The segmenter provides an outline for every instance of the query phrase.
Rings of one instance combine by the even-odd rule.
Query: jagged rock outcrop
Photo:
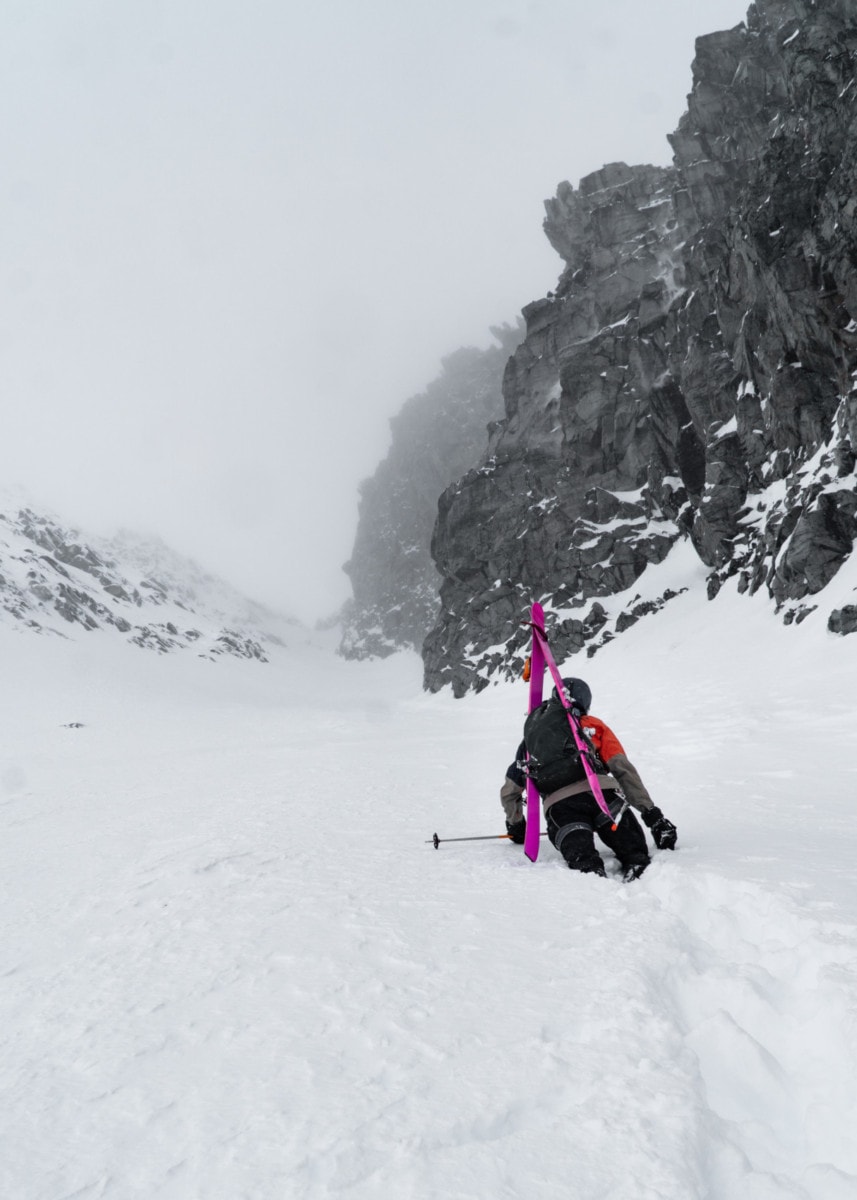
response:
[[[437,616],[440,578],[429,553],[439,494],[485,452],[488,424],[503,414],[501,383],[505,363],[524,333],[520,324],[515,328],[504,326],[491,329],[497,344],[486,349],[462,348],[443,360],[441,374],[421,394],[411,398],[391,421],[392,442],[389,452],[372,477],[361,484],[358,528],[350,561],[344,566],[352,583],[353,599],[343,612],[343,633],[340,652],[348,658],[383,657],[403,647],[419,649]]]
[[[547,207],[546,233],[566,263],[556,294],[525,308],[526,338],[509,363],[504,382],[506,417],[495,429],[485,459],[442,495],[432,551],[442,576],[441,617],[425,642],[426,686],[481,687],[492,673],[515,671],[526,636],[521,624],[529,598],[540,597],[553,612],[552,640],[562,657],[586,647],[590,653],[644,608],[656,609],[669,600],[668,592],[642,600],[636,588],[642,574],[687,536],[709,572],[710,597],[733,575],[741,591],[767,590],[786,622],[799,621],[851,551],[857,530],[857,225],[857,8],[843,0],[758,0],[738,28],[698,39],[688,108],[672,138],[673,167],[611,165],[572,186],[563,183]],[[854,627],[850,605],[830,615],[830,628],[845,633]],[[622,593],[625,611],[608,623],[602,599]]]
[[[0,503],[0,620],[36,633],[69,638],[77,631],[106,630],[122,636],[129,643],[161,653],[192,648],[196,655],[214,660],[224,655],[266,662],[271,646],[285,644],[285,635],[300,632],[299,623],[273,613],[239,595],[231,586],[202,572],[195,564],[171,552],[164,544],[126,533],[104,543],[82,538],[78,531],[64,527],[56,518],[35,512],[30,506]]]
[[[566,184],[548,207],[547,234],[570,261],[554,296],[526,307],[527,338],[508,364],[504,381],[507,417],[493,432],[486,464],[466,475],[442,496],[432,550],[445,579],[441,594],[444,617],[425,643],[427,678],[432,685],[449,680],[458,692],[509,662],[507,645],[515,641],[526,602],[534,593],[551,598],[552,609],[578,607],[580,597],[594,598],[627,588],[648,562],[660,562],[679,533],[642,490],[657,441],[644,398],[668,371],[668,353],[662,326],[680,281],[676,279],[678,230],[671,195],[673,173],[667,169],[614,164],[583,180],[577,193]],[[564,624],[569,648],[580,648],[598,626],[599,609],[595,607]]]

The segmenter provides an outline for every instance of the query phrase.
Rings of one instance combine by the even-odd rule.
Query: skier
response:
[[[603,721],[590,715],[591,690],[583,680],[571,677],[562,679],[567,701],[590,748],[589,760],[617,826],[615,830],[594,797],[569,726],[567,713],[554,687],[552,697],[528,716],[521,744],[501,790],[501,801],[506,817],[506,828],[513,843],[524,844],[526,828],[522,802],[527,770],[541,795],[549,838],[573,870],[605,875],[604,863],[594,844],[594,832],[617,855],[626,881],[639,877],[650,861],[644,833],[627,805],[617,823],[616,819],[626,802],[638,810],[659,849],[675,849],[678,831],[655,804],[615,734]]]

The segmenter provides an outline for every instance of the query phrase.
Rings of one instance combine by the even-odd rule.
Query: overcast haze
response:
[[[488,345],[490,325],[513,320],[522,307],[554,286],[562,265],[541,232],[544,198],[610,160],[670,162],[667,138],[684,108],[695,36],[737,24],[747,12],[745,0],[674,0],[643,6],[636,0],[534,0],[515,4],[485,0],[279,2],[204,0],[0,0],[0,226],[4,246],[0,274],[0,472],[71,522],[101,534],[125,524],[161,537],[262,600],[305,617],[330,614],[351,592],[341,566],[350,552],[357,519],[357,485],[387,452],[389,417],[438,373],[441,357],[463,344]]]

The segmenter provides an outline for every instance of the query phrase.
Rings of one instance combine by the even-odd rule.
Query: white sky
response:
[[[308,618],[328,614],[351,593],[340,564],[349,556],[357,519],[357,485],[387,452],[389,417],[439,371],[440,358],[462,344],[489,344],[489,330],[553,287],[562,266],[541,232],[544,198],[610,160],[669,162],[667,137],[684,109],[695,36],[739,23],[746,0],[666,0],[650,6],[635,0],[431,0],[0,0],[0,404],[0,476],[94,533],[108,533],[121,524],[156,533],[260,599]]]

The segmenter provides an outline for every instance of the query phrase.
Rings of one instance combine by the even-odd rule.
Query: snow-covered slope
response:
[[[681,837],[675,854],[660,853],[637,884],[572,875],[547,843],[535,866],[506,840],[428,845],[426,839],[503,831],[497,790],[520,733],[527,688],[506,683],[460,701],[420,693],[417,656],[348,663],[322,647],[292,647],[262,672],[251,662],[137,654],[116,638],[46,639],[0,627],[3,674],[0,768],[0,942],[3,958],[0,998],[0,1195],[22,1200],[444,1199],[468,1200],[851,1200],[857,1193],[857,972],[855,639],[836,639],[811,619],[790,630],[771,620],[762,600],[727,595],[707,606],[688,566],[687,591],[573,669],[585,674],[595,693],[594,710],[613,726]]]
[[[23,630],[65,637],[78,637],[82,631],[107,630],[136,645],[161,652],[190,648],[203,657],[230,655],[266,661],[266,645],[277,645],[304,632],[297,623],[249,601],[227,583],[207,575],[193,562],[176,554],[160,541],[125,532],[109,540],[93,539],[5,493],[0,498],[0,622]]]

